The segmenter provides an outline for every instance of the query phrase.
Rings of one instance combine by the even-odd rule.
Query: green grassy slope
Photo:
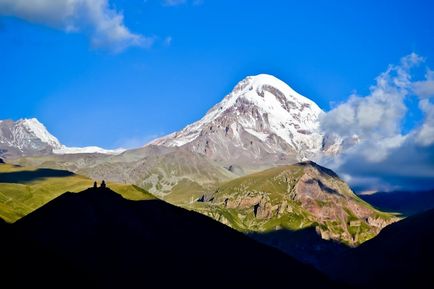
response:
[[[354,194],[345,182],[332,172],[313,163],[307,163],[302,165],[281,166],[238,178],[227,182],[218,187],[213,193],[207,195],[204,202],[191,202],[184,207],[201,212],[242,232],[268,232],[281,229],[298,230],[313,226],[324,239],[333,239],[354,246],[374,237],[385,226],[397,218],[393,215],[379,211],[374,208]]]
[[[64,171],[54,170],[46,170],[41,173],[41,169],[30,167],[24,167],[7,164],[0,164],[0,217],[7,222],[12,223],[67,191],[72,192],[80,192],[93,185],[93,181],[91,179]],[[108,186],[126,198],[133,200],[141,200],[152,199],[155,198],[144,190],[132,185],[112,183],[108,182]]]

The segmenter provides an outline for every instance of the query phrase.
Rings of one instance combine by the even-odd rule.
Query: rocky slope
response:
[[[108,180],[116,182],[134,184],[149,191],[154,194],[163,197],[169,195],[179,195],[179,200],[186,201],[201,194],[207,189],[216,186],[220,183],[237,177],[237,175],[213,162],[204,156],[182,148],[174,147],[170,148],[149,145],[143,148],[127,151],[118,155],[88,154],[62,155],[53,155],[37,157],[22,158],[16,162],[17,164],[38,167],[44,167],[67,170],[98,180]]]
[[[176,148],[160,154],[154,154],[129,162],[122,162],[112,161],[119,158],[112,158],[111,162],[105,162],[93,167],[86,167],[77,172],[98,179],[109,179],[114,181],[132,183],[145,189],[158,196],[164,196],[171,193],[175,189],[180,189],[180,186],[184,186],[188,190],[193,190],[195,186],[203,189],[209,186],[214,186],[219,183],[236,177],[231,172],[215,164],[208,159],[198,154],[193,153],[187,150]]]
[[[172,147],[181,147],[201,154],[227,167],[233,166],[256,170],[266,167],[270,167],[279,163],[285,164],[308,158],[322,149],[322,136],[319,131],[319,117],[323,111],[314,102],[297,93],[286,84],[278,79],[270,75],[262,74],[246,78],[236,85],[232,92],[216,105],[200,120],[188,126],[182,130],[156,140],[151,144]]]
[[[192,204],[191,207],[239,230],[247,232],[267,232],[282,229],[296,230],[308,227],[314,226],[323,239],[330,239],[340,241],[352,246],[357,245],[375,236],[385,226],[397,220],[397,218],[389,214],[378,211],[357,197],[351,190],[346,183],[330,170],[309,161],[289,166],[281,166],[232,180],[222,185],[214,191],[210,192],[199,199],[197,203]]]

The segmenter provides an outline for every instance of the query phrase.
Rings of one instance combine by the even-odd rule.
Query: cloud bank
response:
[[[69,32],[81,32],[87,34],[90,38],[93,47],[102,48],[100,47],[108,48],[116,52],[121,51],[130,46],[148,46],[152,44],[152,39],[139,34],[132,33],[125,25],[122,13],[110,8],[108,0],[4,0],[0,0],[0,15],[14,16],[31,22],[45,25]]]
[[[413,53],[402,58],[399,65],[390,65],[387,70],[378,76],[375,84],[370,89],[370,94],[366,96],[351,95],[348,101],[339,105],[324,115],[321,124],[322,129],[332,141],[339,144],[340,152],[337,156],[323,156],[320,162],[336,170],[358,191],[407,189],[405,190],[420,190],[434,188],[434,72],[427,67],[423,58]],[[423,114],[423,120],[421,124],[413,128],[407,133],[402,133],[402,125],[408,110],[406,99],[410,97],[417,97],[418,106]],[[413,68],[423,65],[427,74],[420,80],[414,80]]]

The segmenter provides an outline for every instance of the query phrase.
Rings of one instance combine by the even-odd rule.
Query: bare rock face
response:
[[[278,208],[278,206],[272,206],[272,204],[264,198],[263,198],[260,203],[259,203],[255,214],[256,218],[260,220],[264,220],[272,218],[275,214],[276,208]]]
[[[357,197],[346,184],[334,172],[309,161],[290,166],[282,166],[242,177],[228,182],[216,189],[212,197],[212,201],[205,203],[209,205],[198,210],[217,219],[225,218],[225,223],[241,231],[254,232],[261,232],[284,228],[295,230],[313,226],[322,238],[336,240],[350,245],[355,246],[377,235],[381,229],[398,219],[392,215],[378,211]]]
[[[203,155],[225,166],[237,165],[248,170],[269,167],[278,164],[286,164],[305,159],[321,150],[322,144],[322,136],[319,132],[319,117],[322,111],[315,103],[294,91],[285,83],[270,75],[258,75],[252,77],[248,77],[236,85],[232,92],[216,105],[200,120],[188,126],[180,131],[154,141],[151,144],[172,147],[184,147],[189,150]]]
[[[241,199],[230,199],[226,200],[225,205],[226,208],[231,209],[235,209],[233,208],[239,209],[243,209],[252,208],[260,203],[263,197],[262,195],[251,194],[247,194],[247,196]]]
[[[388,221],[381,218],[371,216],[367,218],[367,223],[372,226],[374,227],[381,228],[379,229],[383,228],[391,223],[392,222],[388,222]]]
[[[348,186],[334,175],[332,178],[323,177],[316,167],[309,167],[304,170],[304,173],[295,186],[295,196],[294,200],[300,202],[303,207],[317,219],[321,221],[327,221],[339,219],[345,219],[347,215],[347,211],[349,211],[358,219],[365,219],[371,216],[374,210],[368,206],[364,206],[357,197],[353,194]]]

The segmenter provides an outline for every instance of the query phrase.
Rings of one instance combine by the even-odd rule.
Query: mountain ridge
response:
[[[276,250],[260,244],[241,234],[202,215],[176,207],[158,200],[138,201],[126,200],[107,188],[93,188],[77,194],[64,194],[12,225],[0,224],[0,229],[9,231],[7,237],[0,240],[3,246],[20,249],[7,251],[1,264],[4,268],[2,282],[10,288],[19,288],[38,285],[46,288],[79,288],[88,287],[97,288],[174,288],[174,286],[184,288],[269,288],[303,286],[310,288],[341,288],[338,284],[330,281],[316,270],[293,259]]]

